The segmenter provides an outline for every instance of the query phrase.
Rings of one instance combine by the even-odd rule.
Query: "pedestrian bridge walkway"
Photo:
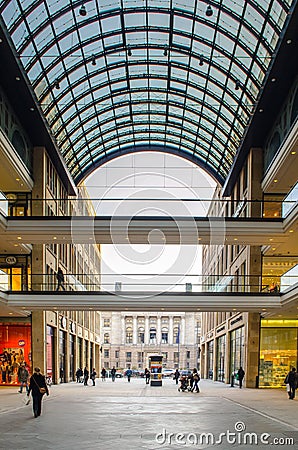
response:
[[[115,292],[85,291],[86,292],[71,291],[73,292],[61,291],[48,292],[44,291],[29,291],[25,292],[4,292],[0,293],[0,301],[8,307],[13,309],[34,310],[53,310],[57,309],[80,310],[120,311],[193,311],[249,311],[254,312],[275,311],[282,309],[281,295],[277,294],[259,293],[238,293],[216,292],[153,292],[147,291]]]

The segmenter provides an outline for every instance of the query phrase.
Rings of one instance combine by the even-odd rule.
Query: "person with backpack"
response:
[[[20,388],[18,392],[21,393],[22,393],[23,387],[24,385],[26,387],[26,391],[28,394],[29,390],[28,381],[29,377],[29,373],[27,369],[26,368],[25,363],[22,363],[19,368],[17,373],[19,382],[20,384]]]
[[[200,391],[198,384],[199,380],[200,382],[200,377],[198,373],[196,368],[194,368],[193,371],[192,379],[193,381],[193,385],[191,389],[191,393],[192,392],[195,390],[198,394]]]
[[[129,383],[130,383],[130,380],[132,375],[132,371],[133,370],[129,369],[126,371],[126,375]]]

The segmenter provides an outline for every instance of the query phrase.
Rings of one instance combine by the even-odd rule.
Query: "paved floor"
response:
[[[43,450],[50,449],[69,450],[73,449],[148,450],[163,449],[167,450],[216,448],[221,449],[243,449],[247,448],[268,449],[268,445],[277,449],[298,448],[298,399],[288,401],[286,392],[281,390],[259,390],[231,388],[220,383],[202,380],[200,383],[201,393],[179,392],[173,380],[165,379],[162,387],[146,386],[143,379],[132,379],[130,384],[124,379],[117,379],[116,382],[96,380],[96,387],[74,383],[52,386],[50,396],[44,399],[42,416],[34,420],[32,412],[32,405],[27,406],[23,404],[24,394],[17,393],[17,388],[7,387],[0,388],[0,450],[35,449]]]

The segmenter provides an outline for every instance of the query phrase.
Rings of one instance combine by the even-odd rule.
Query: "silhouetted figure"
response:
[[[146,384],[149,384],[150,380],[150,372],[147,367],[146,369],[145,367],[145,374]]]
[[[30,379],[29,390],[28,394],[28,398],[31,391],[32,392],[33,404],[33,410],[34,416],[35,418],[41,415],[41,406],[43,395],[46,393],[48,396],[49,394],[48,388],[46,384],[45,378],[40,372],[40,368],[36,367],[33,374]]]
[[[240,389],[242,388],[242,384],[245,373],[242,367],[241,366],[237,373],[237,375],[239,383],[239,387]]]
[[[97,373],[96,372],[95,368],[94,367],[91,373],[90,377],[93,383],[93,386],[95,386],[95,381]]]
[[[62,290],[65,290],[64,281],[65,281],[64,279],[64,275],[62,270],[59,266],[56,276],[58,284],[57,285],[57,290],[56,288],[57,292],[60,288],[61,286]]]
[[[112,381],[113,383],[115,380],[116,374],[116,370],[114,366],[113,367],[111,371]]]
[[[174,380],[176,380],[176,385],[178,385],[178,381],[180,377],[180,373],[178,369],[177,368],[174,374]]]
[[[87,367],[85,367],[84,370],[83,374],[84,380],[84,385],[87,386],[88,384],[89,375],[89,371]]]
[[[293,367],[291,371],[287,374],[285,381],[285,383],[289,385],[290,390],[288,391],[289,399],[294,399],[295,397],[295,392],[297,388],[298,382],[298,375],[296,370],[297,369]]]

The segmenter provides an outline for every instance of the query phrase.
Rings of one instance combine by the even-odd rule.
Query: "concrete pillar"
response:
[[[136,345],[137,343],[137,316],[133,316],[133,345]]]
[[[213,380],[215,381],[217,377],[217,352],[218,342],[216,338],[214,338],[213,341],[213,368],[212,366],[213,374]]]
[[[230,345],[231,347],[230,340],[230,332],[227,332],[226,334],[226,338],[225,357],[224,367],[225,377],[225,383],[228,384],[231,382],[230,365],[230,356],[231,352]]]
[[[259,372],[259,354],[260,332],[260,313],[247,313],[247,320],[245,328],[245,358],[244,369],[245,371],[244,386],[250,388],[256,388],[256,378]]]
[[[147,315],[145,318],[145,335],[144,339],[145,341],[145,345],[148,345],[149,343],[149,318]]]
[[[173,316],[170,316],[169,319],[169,338],[168,336],[169,345],[173,345]]]
[[[33,371],[35,367],[40,367],[42,373],[45,374],[46,372],[46,337],[45,316],[45,312],[41,311],[33,311],[32,314],[32,365]]]
[[[157,345],[160,345],[161,343],[161,317],[157,317],[157,330],[156,339]]]

